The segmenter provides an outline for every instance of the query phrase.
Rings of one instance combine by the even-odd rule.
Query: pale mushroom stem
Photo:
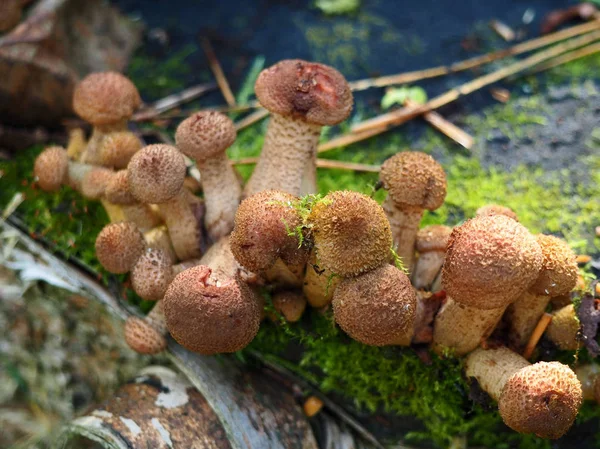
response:
[[[265,271],[264,276],[269,283],[282,287],[282,286],[289,287],[302,287],[303,270],[304,264],[295,267],[286,265],[280,257],[272,267]]]
[[[81,191],[81,185],[82,181],[86,174],[90,172],[95,166],[83,163],[69,161],[68,166],[68,171],[66,183],[71,187],[77,191]]]
[[[141,231],[144,232],[148,231],[160,225],[162,220],[147,204],[141,203],[136,203],[134,204],[126,204],[120,205],[125,221],[130,221],[136,224]]]
[[[163,251],[165,255],[169,257],[173,263],[177,261],[177,256],[174,250],[173,245],[169,236],[167,228],[164,226],[159,226],[144,232],[144,238],[148,247],[151,248]]]
[[[316,308],[320,308],[329,304],[332,300],[335,289],[342,279],[340,276],[334,276],[330,270],[324,269],[317,272],[315,269],[316,260],[315,251],[313,250],[306,268],[303,286],[303,292],[310,306]]]
[[[411,273],[414,262],[415,256],[415,243],[419,227],[423,214],[423,209],[415,207],[409,207],[401,209],[395,204],[388,194],[382,205],[390,223],[393,237],[393,244],[405,267]]]
[[[82,155],[82,162],[95,165],[102,165],[103,158],[102,157],[102,146],[105,136],[113,132],[123,131],[127,130],[127,121],[126,120],[108,125],[98,126],[94,126],[91,136]]]
[[[211,240],[216,241],[230,233],[233,228],[235,215],[241,196],[241,187],[237,177],[225,153],[221,153],[210,158],[198,165],[201,175],[206,210],[205,221],[206,227]]]
[[[303,177],[307,168],[316,156],[317,147],[320,134],[321,126],[309,123],[303,120],[285,117],[272,112],[261,155],[253,173],[244,190],[244,196],[248,197],[258,192],[270,189],[277,189],[297,196],[301,194]]]
[[[544,295],[538,295],[530,292],[526,292],[506,309],[506,317],[511,326],[510,335],[511,342],[517,347],[521,347],[526,344],[540,319],[544,313],[551,297]]]
[[[164,315],[163,306],[163,301],[159,300],[148,314],[146,315],[145,320],[149,325],[162,335],[167,335],[168,331],[166,324],[166,320]]]
[[[531,364],[528,361],[518,354],[504,347],[496,349],[477,349],[467,356],[465,364],[467,377],[471,377],[476,378],[481,388],[489,394],[494,400],[498,401],[503,388],[512,375]]]
[[[317,172],[317,154],[318,153],[314,152],[312,157],[309,162],[306,166],[304,172],[300,192],[300,196],[304,196],[318,193]]]
[[[192,212],[187,199],[187,195],[185,189],[181,189],[177,195],[165,203],[160,203],[158,206],[164,218],[175,252],[180,260],[185,260],[199,257],[201,253],[200,243],[201,237],[199,226],[196,218]]]
[[[429,251],[420,254],[413,271],[413,285],[418,289],[427,289],[431,287],[437,275],[439,274],[445,259],[445,252],[441,251]]]
[[[506,307],[483,310],[461,304],[448,297],[445,303],[438,313],[435,320],[433,338],[433,350],[442,355],[446,350],[450,350],[454,355],[459,356],[466,354],[478,347],[492,332],[502,317]]]

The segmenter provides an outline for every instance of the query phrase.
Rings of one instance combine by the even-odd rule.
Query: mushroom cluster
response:
[[[446,175],[441,165],[424,152],[404,150],[382,163],[379,185],[388,193],[382,205],[366,195],[348,190],[315,195],[317,144],[322,126],[337,124],[349,116],[353,99],[347,82],[339,72],[326,65],[289,59],[262,71],[255,85],[258,100],[271,114],[262,152],[253,175],[244,187],[225,153],[236,140],[235,126],[226,115],[213,111],[197,111],[177,126],[175,145],[145,145],[127,129],[127,121],[141,102],[133,84],[121,75],[110,73],[89,75],[76,90],[73,109],[94,127],[89,141],[71,145],[83,151],[48,148],[36,160],[34,170],[42,190],[56,191],[65,183],[90,198],[102,200],[112,220],[97,237],[96,252],[101,265],[111,273],[130,273],[131,286],[141,298],[158,303],[146,318],[130,317],[125,326],[126,341],[138,352],[152,354],[166,349],[168,333],[185,348],[206,355],[234,352],[246,347],[258,333],[262,320],[298,322],[308,306],[327,313],[349,337],[367,346],[426,346],[441,356],[466,356],[466,373],[498,402],[501,415],[509,428],[547,438],[559,438],[572,425],[582,400],[581,383],[568,366],[555,362],[530,364],[521,354],[554,297],[569,295],[577,281],[576,257],[566,243],[555,236],[533,235],[519,221],[513,211],[501,205],[487,205],[457,227],[435,225],[419,228],[423,215],[442,206],[446,196]],[[562,304],[546,334],[558,348],[579,348],[579,325],[573,304]],[[201,174],[202,199],[187,187],[185,155],[194,160]]]

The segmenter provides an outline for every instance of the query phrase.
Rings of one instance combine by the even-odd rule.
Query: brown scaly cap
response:
[[[142,102],[137,89],[128,78],[117,72],[103,72],[101,73],[93,73],[87,76],[76,86],[73,96],[73,107],[75,111],[81,118],[95,126],[108,125],[129,119]]]
[[[38,179],[38,184],[43,191],[54,192],[60,190],[61,186],[66,179],[67,175],[69,162],[67,153],[65,149],[61,147],[49,147],[39,154],[34,163],[34,174]]]
[[[341,73],[327,65],[299,60],[284,60],[262,71],[255,84],[255,92],[260,103],[268,110],[279,115],[302,119],[314,124],[323,126],[338,124],[348,117],[352,109],[353,99],[349,85]]]
[[[536,237],[542,251],[543,257],[542,267],[538,277],[534,284],[531,286],[530,291],[536,294],[550,296],[558,296],[569,293],[575,286],[577,282],[578,272],[578,268],[576,260],[576,255],[566,242],[554,236],[539,234]]]
[[[177,275],[169,287],[163,300],[165,317],[169,331],[176,341],[189,350],[207,355],[235,352],[247,346],[258,332],[261,312],[255,295],[249,287],[238,279],[230,278],[215,279],[209,267],[200,265],[186,270]]]
[[[102,142],[102,161],[103,165],[113,167],[117,169],[125,168],[135,153],[141,149],[143,145],[139,138],[131,132],[127,131],[120,131],[109,133]]]
[[[391,198],[396,205],[416,207],[422,209],[435,210],[443,204],[447,188],[446,175],[441,165],[430,156],[421,152],[406,151],[397,154],[386,160],[381,167],[380,178],[384,188],[389,191]]]
[[[407,276],[392,265],[386,264],[357,277],[344,279],[335,290],[332,303],[335,320],[348,335],[359,342],[369,345],[378,346],[409,343],[416,313],[416,295]]]
[[[166,349],[166,338],[162,335],[147,322],[137,317],[129,317],[126,322],[124,328],[124,334],[126,342],[131,349],[138,353],[151,355],[160,353]]]
[[[162,144],[154,144],[145,147],[135,154],[128,165],[128,174],[129,186],[132,193],[140,202],[157,204],[166,202],[177,195],[182,188],[186,172],[185,160],[182,154],[174,147]]]
[[[175,137],[177,146],[182,153],[195,160],[200,162],[214,157],[224,152],[227,148],[233,144],[236,138],[236,131],[233,122],[224,114],[214,111],[201,111],[192,115],[185,120],[178,126]]]
[[[231,250],[237,260],[242,266],[250,271],[257,273],[265,271],[274,265],[278,258],[293,260],[298,252],[304,253],[305,249],[299,249],[297,236],[289,235],[289,230],[293,230],[301,224],[302,220],[294,206],[298,198],[285,192],[273,190],[260,192],[245,199],[240,205],[236,213],[234,228],[230,238]]]
[[[130,277],[134,291],[143,299],[151,301],[156,301],[162,299],[172,279],[172,260],[162,250],[148,248],[142,254],[138,260],[133,269]]]
[[[375,268],[390,259],[390,251],[392,244],[392,236],[389,222],[381,206],[375,201],[364,194],[348,191],[338,191],[330,193],[314,206],[307,220],[312,226],[312,230],[319,267],[327,269],[337,275],[345,277],[357,275]]]
[[[274,293],[272,300],[274,309],[278,312],[289,322],[295,322],[299,321],[306,308],[307,301],[302,292],[288,291]],[[278,321],[277,317],[274,317],[274,321]]]
[[[120,170],[113,175],[107,184],[104,193],[106,200],[114,204],[125,205],[130,205],[138,202],[129,189],[128,170]]]
[[[421,253],[432,251],[445,251],[452,229],[450,227],[443,225],[431,225],[418,230],[416,241],[416,250]]]
[[[494,204],[488,204],[490,205],[485,205],[477,209],[475,216],[496,215],[504,215],[517,221],[519,220],[515,212],[511,209],[505,206]]]
[[[97,200],[104,196],[105,191],[108,184],[114,175],[115,174],[112,170],[100,167],[94,167],[84,175],[81,184],[81,193],[85,198]]]
[[[97,237],[95,244],[96,256],[103,267],[108,271],[116,274],[125,273],[131,270],[145,248],[145,242],[142,234],[135,225],[129,222],[122,222],[118,223],[113,223],[105,226]]]
[[[542,263],[542,252],[536,238],[523,226],[514,220],[502,215],[474,217],[452,231],[448,244],[442,275],[442,283],[449,296],[465,305],[481,309],[492,309],[506,306],[529,288],[538,276]]]
[[[539,362],[519,370],[510,378],[503,388],[499,401],[499,411],[505,423],[510,427],[520,433],[533,433],[542,438],[556,439],[564,435],[571,426],[575,419],[582,402],[582,395],[581,384],[571,369],[567,366],[557,362]]]

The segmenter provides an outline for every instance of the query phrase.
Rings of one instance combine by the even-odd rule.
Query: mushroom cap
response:
[[[126,76],[116,72],[101,72],[88,75],[76,86],[73,96],[73,108],[78,116],[95,126],[109,125],[129,119],[142,102],[137,88]]]
[[[578,268],[576,260],[576,255],[567,243],[563,240],[551,235],[538,234],[536,237],[542,251],[543,257],[542,266],[537,279],[530,288],[530,291],[536,294],[550,296],[559,296],[568,293],[574,289],[577,282],[578,272]]]
[[[68,166],[69,162],[67,153],[65,148],[55,146],[47,148],[41,153],[37,157],[34,164],[34,174],[38,179],[38,184],[43,191],[54,192],[59,190],[66,179],[68,171]]]
[[[306,309],[307,301],[302,292],[294,291],[282,291],[274,294],[272,300],[274,309],[282,315],[287,322],[297,322],[301,318],[304,311]],[[278,321],[276,316],[274,321]]]
[[[570,304],[562,308],[553,312],[553,317],[545,333],[546,337],[556,345],[560,350],[569,350],[573,351],[579,349],[582,343],[579,336],[581,324],[576,314],[574,305]]]
[[[112,132],[105,136],[102,142],[101,152],[102,164],[106,166],[110,166],[119,169],[125,168],[135,153],[141,149],[143,145],[140,139],[133,133],[129,131],[115,131],[117,132]]]
[[[378,346],[409,343],[416,314],[416,295],[408,277],[401,271],[392,265],[384,264],[378,268],[356,277],[344,279],[334,291],[332,304],[335,320],[348,335],[359,342],[369,345]]]
[[[443,225],[431,225],[423,228],[418,231],[416,239],[416,250],[420,253],[432,251],[445,251],[452,229],[453,228]]]
[[[114,204],[127,205],[138,203],[138,200],[134,197],[129,188],[128,170],[120,170],[114,174],[108,182],[105,189],[104,193],[106,200]]]
[[[192,115],[186,119],[178,126],[175,137],[177,146],[182,153],[195,160],[201,162],[224,153],[227,148],[233,144],[236,138],[236,129],[231,119],[224,114],[214,111],[201,111]]]
[[[133,223],[127,222],[119,222],[106,225],[98,235],[95,243],[96,257],[104,268],[111,273],[120,274],[130,271],[144,250],[146,246],[143,235]]]
[[[125,339],[129,347],[136,352],[142,354],[147,354],[151,355],[160,353],[166,349],[166,337],[144,320],[137,317],[129,317],[126,322],[124,328],[124,333]]]
[[[271,112],[284,116],[289,116],[295,119],[301,119],[313,124],[324,126],[338,124],[348,117],[352,109],[353,99],[350,87],[343,75],[332,67],[322,64],[299,60],[284,60],[262,71],[258,77],[255,86],[255,93],[260,103]]]
[[[97,200],[104,196],[107,185],[115,174],[112,170],[100,167],[94,167],[85,174],[81,183],[81,193],[85,198]]]
[[[237,278],[223,278],[217,279],[213,276],[211,268],[201,265],[186,270],[177,275],[168,288],[163,301],[164,312],[168,329],[175,340],[189,350],[207,355],[235,352],[242,349],[249,344],[257,333],[259,328],[261,312],[257,298],[251,289]]]
[[[132,270],[130,277],[134,291],[144,300],[155,301],[162,299],[173,277],[172,270],[172,262],[170,258],[163,250],[148,248],[140,256]]]
[[[162,144],[153,144],[143,148],[134,155],[128,165],[129,186],[132,193],[140,202],[160,204],[166,202],[174,197],[181,191],[185,177],[186,169],[184,157],[175,147]]]
[[[499,400],[499,411],[506,425],[521,433],[533,433],[542,438],[556,439],[564,435],[571,426],[575,419],[582,402],[582,392],[581,385],[575,374],[569,367],[558,362],[539,362],[521,369],[511,376],[503,388]]]
[[[447,182],[445,173],[441,165],[430,156],[422,152],[410,151],[404,151],[392,156],[383,163],[380,173],[380,179],[395,204],[400,207],[415,207],[423,209],[434,210],[442,205],[446,196]]]
[[[448,245],[442,273],[442,283],[448,295],[458,302],[471,307],[482,309],[490,309],[504,307],[516,299],[529,288],[538,276],[542,263],[542,251],[535,237],[523,226],[514,220],[503,215],[477,216],[452,230]]]
[[[495,215],[504,215],[517,221],[518,221],[518,217],[514,211],[508,207],[496,204],[489,204],[479,207],[475,214],[476,216]]]
[[[305,253],[304,248],[299,248],[298,237],[289,233],[302,224],[302,220],[294,205],[299,198],[285,192],[274,190],[267,190],[255,194],[242,201],[235,215],[234,227],[230,239],[231,250],[238,263],[248,270],[257,273],[267,270],[273,266],[278,258],[292,261],[299,252]]]
[[[391,258],[392,236],[390,225],[383,209],[376,201],[363,194],[350,191],[336,191],[330,193],[314,205],[307,220],[312,226],[312,230],[317,258],[317,264],[320,268],[329,270],[334,274],[345,277],[357,275],[375,268]]]

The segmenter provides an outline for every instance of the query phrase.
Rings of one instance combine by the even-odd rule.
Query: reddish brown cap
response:
[[[156,301],[162,299],[173,277],[172,270],[172,260],[162,250],[147,248],[141,255],[137,261],[131,273],[130,277],[134,291],[143,299],[151,301]]]
[[[477,216],[492,215],[504,215],[517,221],[519,220],[515,212],[511,209],[505,206],[494,204],[489,204],[478,208],[475,215]]]
[[[145,248],[145,243],[143,235],[133,223],[127,222],[122,222],[118,223],[113,223],[105,226],[97,237],[95,244],[96,256],[103,267],[108,271],[116,274],[125,273],[131,270]]]
[[[140,105],[141,101],[137,88],[128,78],[117,72],[104,72],[100,73],[93,73],[87,76],[76,86],[73,96],[73,107],[76,113],[83,119],[96,126],[108,125],[129,119]]]
[[[100,167],[94,167],[85,174],[81,183],[81,192],[83,196],[89,199],[100,199],[104,195],[107,185],[115,174],[112,170]]]
[[[450,227],[443,225],[430,225],[423,228],[418,231],[416,241],[416,250],[421,253],[432,251],[445,251],[452,229]]]
[[[415,207],[422,209],[435,210],[442,205],[446,196],[446,190],[447,186],[446,175],[441,165],[430,156],[422,152],[406,151],[397,154],[386,160],[381,167],[380,178],[384,188],[389,191],[390,196],[394,203],[400,207],[404,206]]]
[[[120,170],[113,175],[107,184],[104,193],[106,200],[114,204],[125,205],[130,205],[138,202],[129,189],[128,170]]]
[[[567,366],[557,362],[539,362],[519,370],[509,379],[503,388],[499,401],[499,411],[506,425],[521,433],[533,433],[542,438],[556,439],[564,435],[574,422],[582,402],[582,392],[581,385],[574,372]]]
[[[215,279],[209,267],[200,265],[186,270],[177,275],[167,290],[163,302],[166,320],[169,331],[176,341],[189,350],[208,355],[239,351],[249,344],[257,333],[259,328],[261,312],[255,294],[246,284],[235,278],[227,278]]]
[[[339,276],[353,276],[375,268],[391,258],[392,236],[389,222],[381,206],[375,201],[364,194],[348,191],[336,191],[330,193],[314,205],[308,218],[308,222],[312,225],[312,233],[314,240],[318,267],[326,269]]]
[[[408,277],[392,265],[385,264],[357,277],[344,279],[335,290],[332,302],[335,320],[348,335],[359,342],[369,345],[378,346],[400,344],[409,345],[416,314],[416,295]]]
[[[166,338],[157,330],[144,320],[137,317],[129,317],[125,323],[124,332],[125,339],[129,347],[136,352],[142,354],[147,354],[151,355],[160,353],[166,349]]]
[[[65,149],[61,147],[49,147],[39,154],[34,163],[34,174],[38,179],[38,184],[43,191],[54,192],[59,190],[66,179],[68,171],[68,166],[69,162],[67,153]]]
[[[125,168],[135,153],[141,149],[143,145],[140,139],[133,133],[129,131],[119,131],[117,132],[112,132],[105,136],[102,142],[102,164],[119,169]]]
[[[316,125],[334,125],[340,123],[348,117],[352,109],[353,99],[349,85],[341,73],[327,65],[299,60],[284,60],[262,71],[257,80],[255,86],[256,95],[261,104],[271,112],[282,115],[305,120]]]
[[[141,202],[145,203],[158,204],[166,202],[177,195],[181,191],[185,177],[186,169],[184,157],[175,147],[162,144],[154,144],[145,147],[135,154],[128,165],[128,173],[129,187],[133,195]]]
[[[442,283],[448,295],[458,302],[478,309],[490,309],[504,307],[516,299],[529,288],[538,276],[542,263],[542,252],[536,238],[523,226],[514,220],[502,214],[476,217],[455,228],[452,232],[448,243],[445,261],[442,273]]]
[[[219,155],[223,153],[230,146],[234,143],[236,136],[236,131],[233,122],[224,114],[214,111],[200,111],[190,116],[179,125],[176,132],[176,144],[180,151],[189,157],[197,161],[201,162]]]
[[[550,296],[557,296],[566,294],[573,290],[577,282],[578,272],[578,268],[576,260],[576,255],[566,242],[554,236],[539,234],[536,237],[542,251],[543,257],[542,266],[538,277],[534,284],[531,286],[530,291],[536,294]]]

